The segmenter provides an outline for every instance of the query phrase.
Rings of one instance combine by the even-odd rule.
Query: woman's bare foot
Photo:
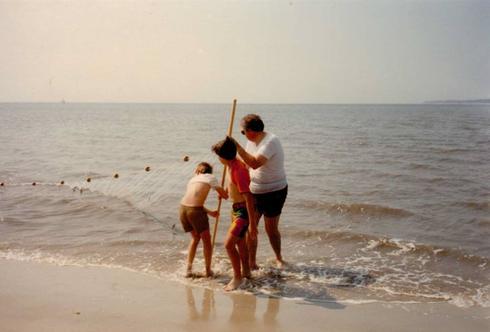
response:
[[[229,291],[236,290],[240,285],[242,281],[242,279],[239,279],[234,277],[224,288],[225,291]]]
[[[260,268],[255,262],[254,264],[250,264],[250,270],[255,271],[260,269]]]
[[[208,270],[207,272],[206,270],[205,277],[208,278],[213,278],[214,276],[214,272],[212,270]]]

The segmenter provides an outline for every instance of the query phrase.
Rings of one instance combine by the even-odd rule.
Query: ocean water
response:
[[[263,118],[267,129],[280,137],[285,151],[289,194],[280,222],[284,258],[290,263],[288,268],[280,271],[274,267],[271,250],[261,220],[258,259],[261,268],[241,291],[320,303],[412,302],[448,302],[461,307],[490,307],[490,105],[238,105],[234,129],[235,137],[244,143],[238,127],[239,118],[248,113],[259,113]],[[229,280],[231,271],[223,243],[229,220],[230,203],[223,202],[212,266],[218,278],[189,280],[183,278],[189,236],[182,231],[178,218],[179,201],[197,163],[205,160],[214,164],[216,176],[221,179],[222,168],[209,147],[225,136],[230,116],[230,104],[18,104],[0,104],[0,247],[0,258],[47,262],[60,265],[97,265],[130,270],[219,290]],[[204,267],[200,250],[196,258],[195,270]],[[217,207],[216,194],[212,193],[206,206]]]

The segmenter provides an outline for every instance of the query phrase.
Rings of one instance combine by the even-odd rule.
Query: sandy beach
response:
[[[462,309],[446,303],[426,304],[410,304],[376,303],[365,304],[325,303],[320,304],[301,301],[259,297],[250,294],[236,293],[228,294],[181,283],[168,281],[130,271],[98,267],[57,266],[44,263],[24,262],[1,259],[0,264],[0,318],[2,331],[194,331],[244,331],[248,330],[261,331],[417,331],[488,331],[490,324],[490,312],[484,308],[472,308]]]

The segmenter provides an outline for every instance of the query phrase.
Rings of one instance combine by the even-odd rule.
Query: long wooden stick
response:
[[[236,107],[237,100],[235,99],[234,98],[233,103],[229,125],[227,135],[230,136],[232,135],[233,125],[235,115]],[[214,250],[215,240],[220,217],[218,213],[214,227],[212,241],[212,253]],[[225,164],[223,171],[221,183],[221,187],[224,187],[227,169],[227,167]],[[217,210],[219,214],[221,207],[222,203],[222,199],[220,196],[218,200],[218,205]]]

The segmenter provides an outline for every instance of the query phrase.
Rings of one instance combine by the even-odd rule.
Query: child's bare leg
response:
[[[224,287],[225,291],[229,291],[234,290],[238,288],[242,280],[241,267],[241,261],[239,253],[236,248],[236,246],[240,239],[236,237],[229,232],[225,241],[225,246],[232,265],[233,271],[233,277],[231,281]]]
[[[196,252],[198,244],[199,244],[200,238],[199,234],[196,231],[192,230],[191,233],[192,238],[189,244],[188,253],[187,268],[186,277],[191,277],[192,275],[192,267]]]
[[[210,277],[214,275],[210,265],[211,265],[212,247],[210,234],[209,229],[200,234],[201,237],[203,241],[203,250],[205,263],[206,273],[205,272],[206,277]]]
[[[243,238],[238,241],[237,246],[238,244],[238,252],[239,252],[242,269],[242,276],[246,278],[250,278],[251,277],[251,273],[249,263],[249,255],[247,243],[245,238]]]

